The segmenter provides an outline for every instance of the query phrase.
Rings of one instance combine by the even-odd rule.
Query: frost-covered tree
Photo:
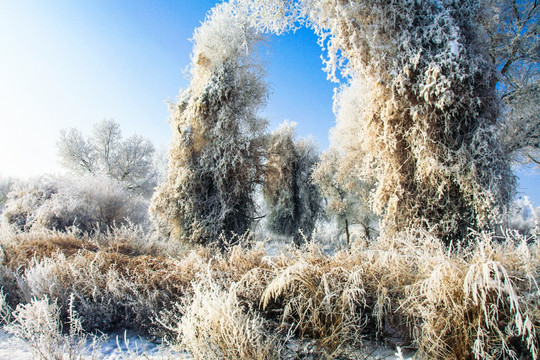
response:
[[[355,172],[356,162],[346,161],[345,157],[335,148],[331,148],[327,151],[322,153],[319,162],[314,170],[312,175],[314,183],[318,186],[322,196],[326,202],[326,213],[331,217],[336,218],[339,232],[340,235],[344,234],[348,245],[351,243],[351,227],[355,225],[359,225],[363,228],[364,236],[369,239],[375,235],[375,225],[378,220],[375,214],[371,211],[369,203],[370,192],[374,184],[361,181]]]
[[[497,120],[499,108],[496,91],[497,73],[489,52],[485,23],[489,13],[485,1],[393,0],[254,0],[247,6],[254,14],[252,23],[260,29],[280,32],[280,27],[274,24],[288,23],[275,19],[281,16],[295,16],[296,24],[305,24],[315,30],[327,52],[325,67],[330,79],[336,80],[338,71],[348,83],[334,98],[339,107],[343,96],[353,96],[362,104],[360,112],[355,114],[345,123],[336,122],[341,134],[350,134],[351,142],[342,141],[344,156],[357,160],[357,173],[362,181],[376,180],[372,199],[373,209],[382,216],[382,231],[388,234],[419,226],[429,229],[446,242],[462,238],[472,229],[480,230],[491,227],[499,221],[513,195],[515,180],[510,168],[507,155],[501,144]]]
[[[350,79],[350,84],[335,97],[338,106],[344,96],[354,96],[362,105],[359,113],[352,114],[347,123],[337,122],[338,132],[349,135],[350,142],[343,141],[344,154],[358,160],[360,178],[377,180],[373,198],[374,209],[382,215],[382,231],[390,233],[418,226],[429,228],[447,242],[464,237],[470,229],[482,229],[496,223],[512,195],[514,179],[499,140],[496,125],[498,110],[495,91],[496,75],[482,30],[484,11],[483,2],[470,1],[400,0],[389,1],[377,0],[336,1],[332,0],[303,1],[306,15],[328,50],[326,69],[332,77],[339,68],[342,75]]]
[[[233,234],[241,234],[250,229],[254,210],[253,194],[256,184],[260,181],[263,150],[263,133],[267,123],[256,114],[267,98],[267,91],[259,61],[253,53],[254,46],[263,38],[253,30],[234,4],[224,3],[216,6],[193,35],[194,47],[192,57],[190,86],[182,94],[177,104],[172,107],[171,122],[173,137],[170,147],[168,180],[158,187],[153,199],[151,208],[158,226],[172,238],[194,243],[204,244],[220,241],[222,235],[230,239]]]
[[[500,73],[499,82],[496,87],[501,97],[502,105],[501,117],[503,124],[503,138],[506,149],[517,163],[532,163],[540,167],[540,0],[490,0],[491,16],[487,19],[486,23],[491,42],[490,52],[492,59]]]
[[[58,143],[59,153],[63,165],[74,173],[80,175],[102,175],[107,176],[122,183],[126,189],[132,192],[146,196],[151,195],[156,185],[156,172],[154,168],[154,146],[150,141],[137,134],[123,140],[119,124],[112,120],[104,120],[95,124],[91,135],[86,139],[80,131],[74,128],[61,132],[61,137]]]
[[[292,237],[295,244],[301,245],[304,238],[310,239],[321,210],[321,197],[318,189],[312,180],[312,174],[318,159],[317,147],[308,140],[295,140],[295,123],[284,122],[280,127],[271,134],[267,146],[267,160],[265,165],[264,176],[263,193],[268,211],[267,218],[267,227],[276,234]]]

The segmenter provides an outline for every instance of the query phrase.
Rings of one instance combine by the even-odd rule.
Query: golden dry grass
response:
[[[471,245],[448,250],[439,240],[424,232],[412,232],[371,242],[356,243],[349,249],[329,255],[313,244],[302,249],[286,248],[279,255],[269,256],[263,246],[234,246],[224,253],[208,248],[194,248],[174,257],[165,252],[134,255],[133,251],[119,251],[114,241],[94,241],[73,235],[48,232],[3,238],[2,286],[12,307],[45,296],[58,303],[65,314],[70,298],[86,329],[132,328],[180,339],[178,343],[197,357],[270,358],[279,356],[274,350],[283,348],[292,337],[302,341],[313,341],[326,358],[350,358],[351,349],[360,351],[364,338],[415,347],[420,358],[459,359],[537,358],[540,323],[540,252],[537,239],[526,239],[516,234],[507,234],[503,242],[488,234],[473,234],[469,240]],[[123,237],[127,248],[133,248],[138,240]],[[188,332],[196,330],[197,334],[205,334],[207,341],[202,342]],[[238,352],[228,353],[229,348],[239,348]]]

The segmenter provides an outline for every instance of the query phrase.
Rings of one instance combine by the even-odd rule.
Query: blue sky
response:
[[[171,133],[167,122],[168,112],[165,100],[174,101],[181,88],[188,86],[183,71],[189,63],[192,44],[189,40],[209,9],[219,1],[201,0],[156,1],[98,0],[0,0],[0,175],[21,177],[62,171],[58,161],[56,146],[61,129],[75,127],[88,134],[94,123],[105,118],[113,118],[119,123],[125,137],[137,132],[157,144],[167,144]],[[328,130],[335,125],[332,107],[333,84],[326,80],[326,75],[322,70],[321,51],[311,30],[302,29],[293,34],[270,38],[264,54],[267,64],[267,79],[272,90],[269,103],[263,114],[270,120],[270,130],[286,119],[297,122],[300,137],[312,134],[322,149],[328,148]],[[539,176],[522,176],[520,190],[525,190],[536,205],[540,204]]]

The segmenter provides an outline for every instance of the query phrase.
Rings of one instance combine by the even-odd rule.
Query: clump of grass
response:
[[[176,270],[176,261],[145,256],[132,258],[125,255],[101,252],[96,253],[86,252],[67,257],[60,253],[52,257],[34,261],[19,276],[19,283],[25,302],[45,296],[56,300],[64,308],[72,295],[74,299],[74,305],[82,318],[86,329],[107,331],[125,328],[130,329],[137,329],[150,332],[153,326],[153,318],[158,309],[168,306],[182,296],[189,280],[184,280],[181,272]]]
[[[242,303],[236,293],[237,284],[220,284],[209,275],[193,283],[193,294],[183,299],[180,310],[183,315],[176,328],[179,343],[197,359],[275,359],[280,357],[275,336],[271,332],[269,323],[253,308],[253,304]]]
[[[333,351],[338,350],[343,343],[360,339],[360,334],[366,323],[363,312],[367,305],[366,293],[361,268],[329,267],[327,263],[319,263],[301,258],[293,264],[279,271],[266,289],[261,300],[263,308],[267,308],[271,301],[278,301],[283,297],[282,322],[291,323],[293,328],[302,337],[306,336],[320,340],[320,345]]]
[[[328,357],[341,356],[351,346],[361,346],[362,338],[368,336],[375,338],[391,327],[395,327],[393,336],[404,336],[403,324],[393,318],[393,310],[398,307],[396,300],[403,292],[403,284],[409,277],[400,277],[390,269],[384,269],[384,264],[389,261],[399,264],[399,260],[381,249],[367,248],[342,251],[330,256],[322,253],[316,246],[280,256],[273,261],[274,276],[267,286],[261,298],[261,306],[268,311],[278,313],[280,322],[287,326],[301,337],[316,339],[320,347],[324,348]]]
[[[507,234],[503,242],[498,241],[488,234],[475,234],[470,237],[471,246],[447,250],[438,239],[423,231],[406,233],[353,247],[330,256],[315,249],[303,250],[272,258],[272,275],[261,299],[262,307],[269,313],[278,313],[278,321],[294,330],[300,337],[316,339],[319,345],[326,349],[328,356],[337,356],[349,346],[361,346],[359,340],[363,337],[383,339],[388,338],[400,338],[401,345],[416,346],[419,355],[429,358],[462,359],[470,358],[487,359],[503,357],[538,356],[538,333],[540,326],[540,295],[538,284],[540,261],[537,239],[532,242],[516,234]]]
[[[41,259],[50,257],[59,252],[69,256],[73,255],[82,250],[97,251],[97,245],[92,242],[88,236],[79,234],[76,228],[66,232],[44,229],[42,228],[30,231],[21,231],[11,226],[4,225],[0,227],[0,244],[3,250],[3,255],[2,263],[6,266],[12,269],[25,268],[35,259]]]
[[[28,303],[18,305],[12,314],[13,320],[6,325],[8,332],[27,343],[30,348],[34,358],[46,360],[59,360],[92,359],[97,358],[97,349],[104,340],[103,336],[90,335],[84,332],[77,314],[71,305],[68,310],[69,315],[68,322],[69,329],[64,332],[60,314],[62,309],[56,304],[45,297],[39,300],[35,299]]]
[[[534,359],[538,357],[538,333],[540,326],[540,291],[538,285],[540,262],[537,240],[528,246],[524,237],[508,233],[504,242],[497,242],[490,234],[476,234],[476,244],[454,252],[443,253],[432,259],[421,263],[419,269],[422,279],[407,287],[407,296],[402,302],[401,308],[409,317],[419,352],[431,357],[463,359],[473,357],[477,359],[497,359],[503,357],[518,359],[527,355]]]

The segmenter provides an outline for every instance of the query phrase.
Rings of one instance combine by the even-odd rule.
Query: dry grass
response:
[[[275,359],[279,357],[279,351],[276,337],[270,329],[270,324],[253,308],[254,304],[242,302],[237,295],[237,282],[227,285],[213,279],[211,274],[206,274],[193,283],[193,294],[184,298],[178,310],[183,314],[176,325],[172,324],[170,328],[177,336],[177,342],[197,359]],[[169,322],[172,317],[168,317]]]
[[[540,294],[538,284],[540,261],[537,241],[529,245],[520,236],[508,235],[505,243],[499,243],[489,236],[484,234],[478,236],[478,244],[449,255],[441,255],[439,261],[430,263],[424,262],[420,269],[421,279],[407,288],[407,297],[403,302],[401,307],[410,318],[420,352],[439,358],[468,358],[489,359],[508,358],[517,359],[529,355],[533,359],[538,357],[538,337],[537,332],[540,328]]]
[[[437,239],[425,232],[412,232],[370,242],[358,242],[349,249],[328,255],[314,245],[300,249],[286,248],[279,255],[269,256],[262,245],[255,246],[237,245],[223,253],[211,248],[195,248],[169,256],[167,247],[137,247],[141,240],[119,235],[99,239],[79,238],[74,234],[43,233],[6,235],[2,240],[3,260],[0,275],[8,303],[13,307],[46,297],[59,306],[62,322],[67,324],[70,306],[79,316],[85,330],[142,329],[152,334],[173,336],[197,358],[219,357],[252,359],[275,358],[279,349],[289,348],[292,342],[313,343],[318,354],[325,358],[354,358],[351,352],[362,350],[364,338],[417,348],[418,357],[452,359],[538,358],[540,321],[540,251],[537,238],[529,239],[510,232],[502,242],[487,234],[474,234],[467,240],[471,245],[448,250]],[[285,354],[281,357],[304,357],[305,353]]]
[[[418,349],[418,355],[430,358],[457,359],[534,358],[538,356],[538,332],[540,324],[540,295],[538,284],[540,269],[540,256],[537,240],[528,244],[525,238],[509,233],[503,243],[486,234],[475,234],[471,239],[474,245],[452,251],[446,250],[438,240],[425,233],[409,233],[389,239],[384,239],[329,256],[312,249],[274,258],[273,275],[261,299],[262,307],[268,310],[279,310],[281,322],[294,329],[299,336],[317,339],[319,345],[326,349],[328,356],[338,356],[347,345],[358,343],[362,336],[382,339],[399,337],[404,345],[409,345],[408,338]]]
[[[100,344],[106,339],[102,336],[89,335],[83,331],[78,314],[74,311],[72,306],[69,306],[68,329],[64,331],[60,314],[61,310],[57,304],[45,297],[39,300],[35,299],[26,304],[19,304],[12,314],[13,320],[7,323],[6,327],[7,331],[28,344],[35,359],[52,360],[60,360],[93,359],[97,358],[97,350]],[[3,302],[3,311],[7,306]]]

